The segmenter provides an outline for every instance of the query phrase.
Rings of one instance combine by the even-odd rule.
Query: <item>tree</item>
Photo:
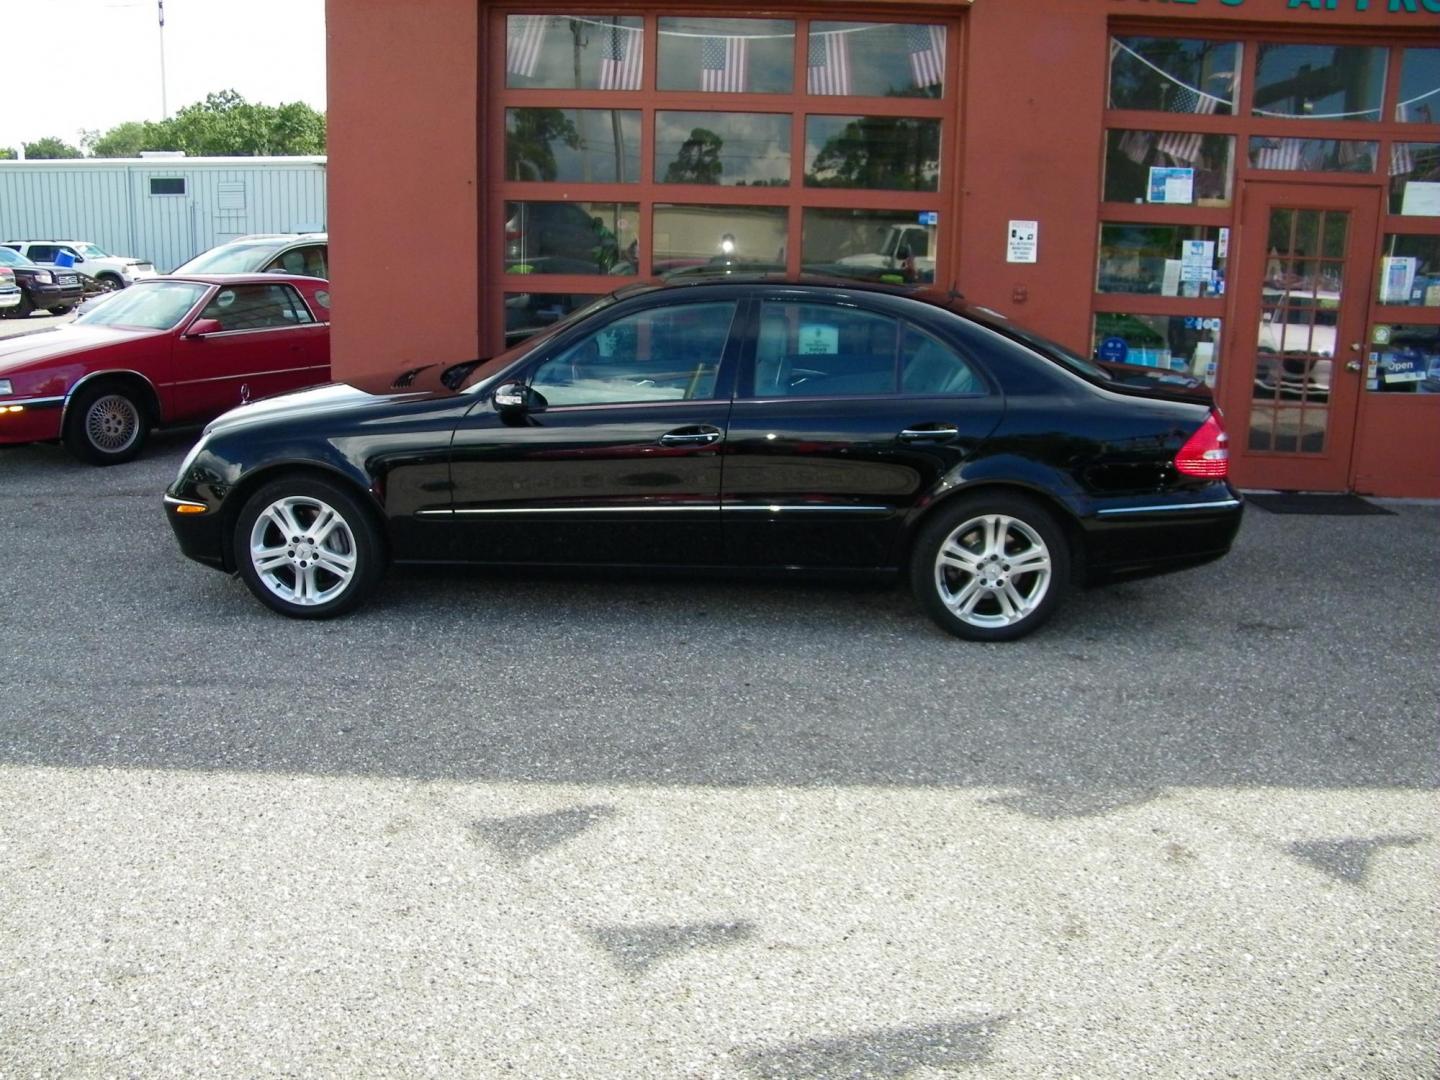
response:
[[[89,142],[87,147],[93,156],[102,158],[135,157],[145,150],[170,150],[177,149],[163,124],[133,121],[120,124],[102,135],[97,134]]]
[[[133,157],[146,150],[182,151],[190,156],[252,156],[324,154],[326,146],[325,116],[299,101],[274,107],[249,103],[233,89],[207,95],[204,100],[181,108],[172,118],[158,122],[126,122],[93,139],[89,145],[96,157]]]
[[[808,186],[895,190],[932,191],[936,189],[939,161],[939,124],[927,120],[883,117],[867,117],[848,123],[840,134],[826,140],[806,178]]]
[[[17,153],[13,148],[5,147],[0,147],[0,160],[14,160],[18,157]]]
[[[581,145],[577,128],[563,110],[531,108],[511,111],[506,133],[506,153],[507,167],[513,180],[552,181],[556,179],[558,170],[553,148],[557,142],[575,150]]]
[[[724,143],[723,137],[705,128],[695,128],[680,148],[674,160],[668,164],[664,182],[669,183],[717,184],[724,169],[720,156]]]
[[[22,144],[27,159],[69,159],[80,158],[84,156],[81,150],[56,137],[45,137],[35,142]]]

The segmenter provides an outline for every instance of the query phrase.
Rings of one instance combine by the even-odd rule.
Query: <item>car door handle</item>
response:
[[[722,434],[718,429],[707,427],[686,427],[661,435],[658,441],[661,446],[692,446],[712,444],[720,440]]]
[[[901,431],[898,437],[901,441],[945,440],[956,437],[959,433],[958,428],[950,426],[935,425],[916,428],[908,428]]]

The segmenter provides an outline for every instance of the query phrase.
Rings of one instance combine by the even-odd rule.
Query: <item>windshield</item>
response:
[[[16,267],[27,267],[35,265],[32,262],[11,249],[4,247],[0,247],[0,265]]]
[[[172,273],[250,273],[258,271],[279,246],[273,241],[262,243],[224,245],[201,254],[176,268]]]
[[[199,283],[165,281],[152,283],[140,282],[116,294],[103,303],[76,319],[76,323],[94,326],[133,327],[161,330],[173,328],[205,293],[208,287]]]
[[[80,243],[75,245],[76,252],[82,256],[88,258],[108,258],[112,257],[106,252],[95,245],[90,243]]]
[[[616,294],[609,294],[598,298],[572,312],[566,317],[547,327],[542,331],[491,359],[454,365],[445,374],[455,372],[463,378],[462,388],[467,390],[481,383],[544,340],[561,330],[616,302]],[[463,370],[472,364],[478,365],[468,372]],[[444,379],[448,385],[456,385],[448,378]]]

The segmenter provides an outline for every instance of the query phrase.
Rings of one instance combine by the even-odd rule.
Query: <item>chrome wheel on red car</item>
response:
[[[144,444],[150,425],[149,416],[132,391],[117,382],[107,381],[82,388],[71,403],[64,434],[66,445],[77,456],[92,463],[102,465],[118,464],[134,458]]]

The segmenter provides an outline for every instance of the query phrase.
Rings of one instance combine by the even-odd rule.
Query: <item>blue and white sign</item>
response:
[[[919,212],[918,219],[919,224],[929,226],[938,226],[938,212],[932,211],[927,212]]]
[[[1194,168],[1165,167],[1153,166],[1149,170],[1149,183],[1146,202],[1175,205],[1189,205],[1193,203],[1194,179]]]
[[[1100,360],[1113,363],[1125,363],[1129,354],[1129,346],[1125,339],[1115,336],[1104,338],[1098,349],[1098,356]]]

